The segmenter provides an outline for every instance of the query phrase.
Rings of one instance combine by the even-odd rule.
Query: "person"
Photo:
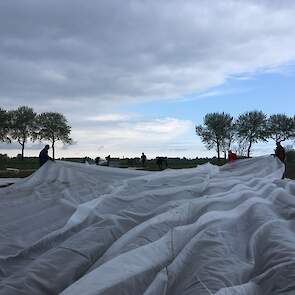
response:
[[[285,156],[286,158],[285,150],[281,144],[280,142],[276,142],[275,156],[279,158],[284,164],[285,162]]]
[[[96,157],[95,160],[95,164],[98,165],[99,165],[100,159],[100,157]]]
[[[146,155],[143,153],[142,152],[141,159],[142,165],[144,168],[146,160]]]
[[[162,170],[163,158],[161,157],[156,157],[156,163],[160,170]]]
[[[231,162],[237,160],[237,156],[235,152],[234,154],[230,149],[228,152],[228,161]]]
[[[156,163],[161,171],[162,169],[163,171],[163,163],[165,163],[166,168],[168,168],[168,164],[167,157],[156,157]]]
[[[49,148],[50,148],[48,144],[40,151],[39,156],[39,163],[40,167],[45,164],[48,160],[53,160],[51,159],[53,158],[49,157],[48,152]]]
[[[110,155],[109,155],[105,158],[107,162],[107,166],[109,166],[110,162]]]

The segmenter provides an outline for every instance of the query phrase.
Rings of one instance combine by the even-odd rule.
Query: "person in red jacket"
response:
[[[228,161],[231,162],[237,160],[237,155],[230,150],[228,152]]]

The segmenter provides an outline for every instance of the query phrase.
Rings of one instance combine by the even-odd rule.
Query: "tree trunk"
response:
[[[218,141],[217,143],[217,150],[218,160],[220,160],[220,145]]]
[[[250,141],[247,152],[247,156],[249,159],[250,155],[250,152],[252,144],[252,141]]]
[[[55,143],[53,140],[52,145],[52,159],[55,160],[55,148],[54,143]]]
[[[24,150],[25,144],[24,140],[21,144],[22,150],[21,159],[23,162],[24,158]]]

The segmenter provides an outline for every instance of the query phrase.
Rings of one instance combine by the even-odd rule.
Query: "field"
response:
[[[20,178],[28,176],[38,169],[39,165],[38,158],[25,158],[23,161],[19,159],[15,158],[0,158],[0,178],[15,177]],[[226,163],[226,160],[222,159],[219,162],[217,158],[198,158],[194,159],[178,158],[168,158],[168,168],[173,169],[192,168],[202,164],[209,163],[216,165],[222,165]],[[141,163],[139,158],[135,158],[129,159],[128,158],[122,159],[115,158],[111,159],[110,166],[125,168],[143,169],[153,171],[158,171],[159,169],[155,159],[149,160],[146,162],[145,167],[142,167]],[[295,179],[295,154],[292,150],[292,152],[288,154],[286,165],[286,177],[293,179]],[[61,159],[67,161],[79,162],[83,163],[85,160],[85,158],[65,158]],[[94,160],[88,157],[87,160],[90,164],[94,163]],[[19,169],[19,171],[7,170],[7,168]]]

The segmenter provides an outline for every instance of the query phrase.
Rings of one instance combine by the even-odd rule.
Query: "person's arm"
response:
[[[46,153],[46,160],[49,160],[54,161],[48,154],[48,150]]]

